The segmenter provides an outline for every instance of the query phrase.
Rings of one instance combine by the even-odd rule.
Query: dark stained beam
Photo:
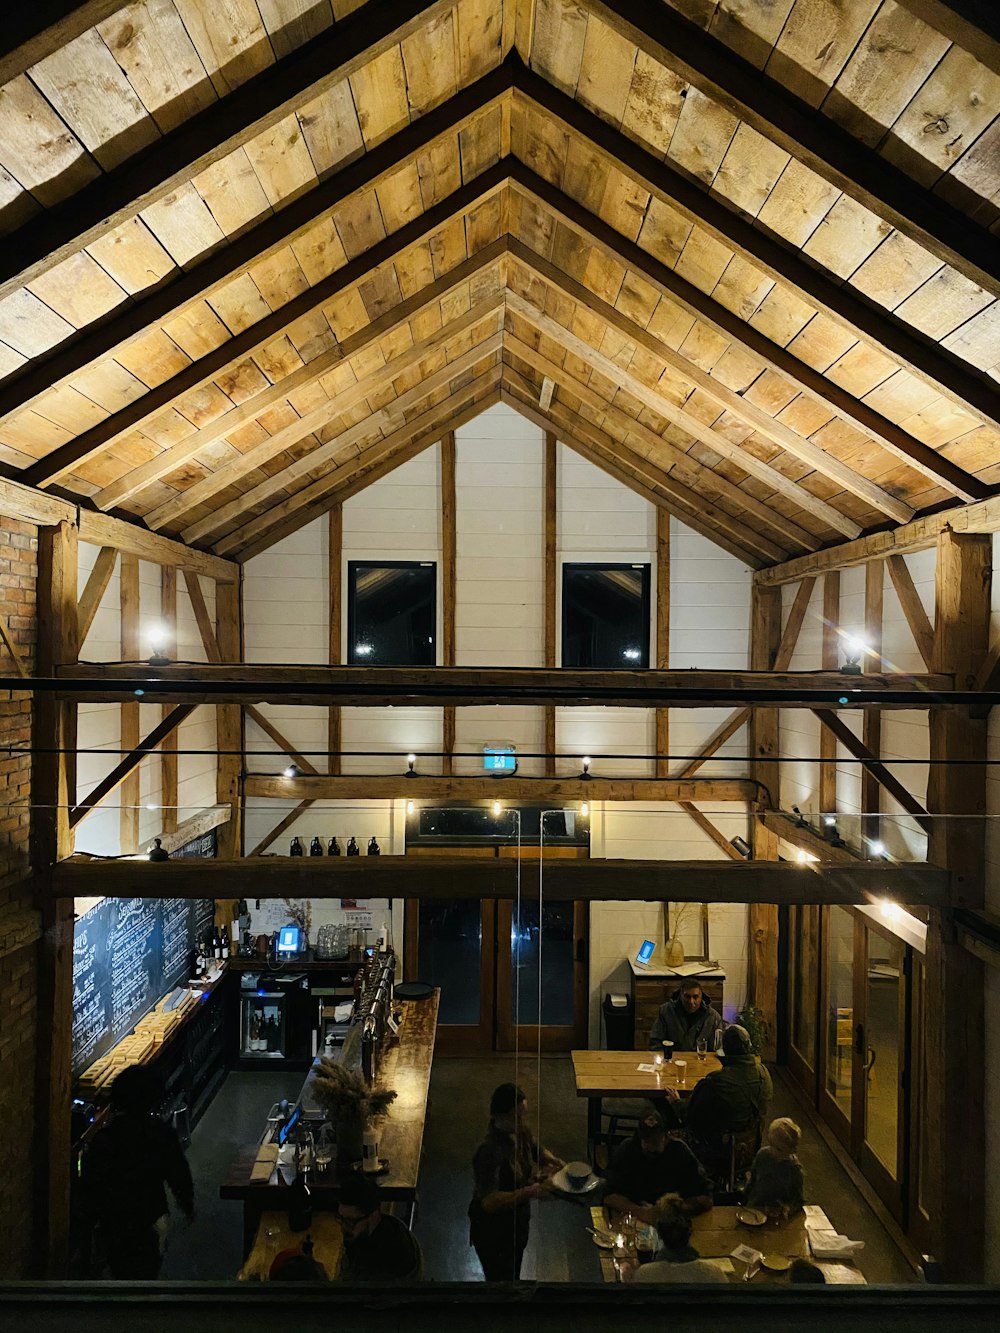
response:
[[[146,208],[284,119],[304,100],[316,98],[453,3],[449,0],[385,0],[377,6],[366,6],[364,15],[338,23],[184,122],[31,223],[4,247],[0,261],[0,295],[27,284],[42,272]],[[275,222],[296,207],[293,203],[276,215]],[[335,182],[352,170],[349,166],[331,178]],[[362,162],[380,153],[376,148]]]
[[[506,803],[528,800],[560,803],[603,800],[689,801],[744,803],[753,795],[753,785],[743,778],[702,778],[690,780],[648,778],[510,777],[498,779],[487,776],[419,775],[419,755],[416,778],[386,776],[334,775],[289,778],[253,773],[246,778],[248,797],[285,802],[295,799],[382,800],[404,796],[417,802],[424,800],[450,800],[473,801],[497,798]]]
[[[1000,251],[991,235],[836,124],[674,10],[649,0],[582,0],[585,7],[652,57],[819,175],[971,281],[1000,297]]]
[[[57,898],[103,894],[155,897],[307,896],[311,898],[383,897],[423,899],[462,898],[511,898],[516,895],[518,868],[516,857],[478,861],[473,876],[467,858],[382,856],[378,858],[303,858],[273,857],[231,860],[140,862],[66,860],[53,867],[53,892]],[[924,864],[887,865],[883,862],[859,862],[849,866],[740,861],[589,860],[553,860],[545,866],[543,892],[549,900],[742,902],[866,904],[889,895],[900,904],[944,903],[950,879],[946,872]]]
[[[510,175],[516,184],[585,239],[598,246],[623,265],[634,270],[664,294],[726,338],[751,350],[786,380],[825,403],[840,418],[855,426],[903,461],[966,501],[986,497],[990,488],[931,448],[774,342],[650,254],[521,163],[514,162]],[[991,423],[1000,424],[996,392],[992,387],[982,404],[983,412],[989,403]]]
[[[70,828],[74,827],[134,773],[143,759],[168,737],[194,710],[197,704],[182,704],[173,708],[134,749],[129,752],[112,771],[95,786],[84,800],[74,806],[69,815]]]

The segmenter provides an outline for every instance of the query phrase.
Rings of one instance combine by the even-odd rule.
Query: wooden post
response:
[[[840,637],[838,633],[840,614],[840,571],[830,571],[823,578],[823,609],[822,666],[824,670],[835,670],[839,664]],[[822,814],[836,814],[837,802],[836,796],[837,786],[836,760],[837,756],[837,739],[825,728],[821,728],[819,735],[820,768],[818,785],[820,810]]]
[[[656,565],[657,575],[656,642],[656,668],[665,669],[669,667],[670,617],[670,513],[665,508],[656,507]],[[657,759],[654,774],[658,777],[668,777],[669,764],[666,757],[669,753],[669,708],[657,708],[655,718],[655,746],[657,755],[662,757]]]
[[[68,755],[76,746],[76,706],[57,702],[53,695],[41,695],[34,700],[31,853],[43,932],[38,953],[37,1050],[35,1139],[33,1151],[36,1173],[34,1225],[39,1276],[66,1277],[70,1216],[70,1122],[72,1022],[73,900],[53,898],[49,875],[54,862],[72,856],[74,839],[69,823],[70,806],[76,801]],[[75,524],[65,520],[54,527],[39,528],[37,669],[41,675],[52,675],[55,665],[78,660],[77,569],[78,530]]]
[[[983,1281],[985,1210],[984,964],[958,945],[950,907],[929,909],[926,962],[928,1003],[924,1006],[927,1097],[925,1132],[931,1139],[932,1178],[929,1191],[933,1245],[948,1282]],[[986,718],[973,718],[968,708],[933,708],[929,716],[931,763],[927,805],[935,819],[929,841],[928,860],[962,876],[953,903],[982,908],[985,900]],[[991,599],[992,541],[989,535],[957,535],[945,529],[938,541],[934,659],[937,668],[954,672],[957,689],[969,688],[987,654]]]
[[[444,433],[441,443],[442,598],[442,665],[455,665],[457,517],[456,496],[456,452],[454,431]],[[445,706],[442,711],[442,775],[452,775],[456,730],[456,710],[454,706]]]
[[[138,557],[123,552],[120,561],[120,648],[122,661],[137,662],[140,656],[139,631],[140,593]],[[121,785],[119,797],[120,849],[122,854],[133,854],[138,851],[141,786],[140,769],[136,768]],[[120,706],[120,730],[122,751],[127,754],[137,748],[140,737],[140,705],[135,702],[123,702]]]
[[[872,560],[865,566],[865,626],[864,639],[870,651],[864,660],[865,671],[881,671],[884,577],[884,566],[881,560]],[[861,777],[862,836],[865,841],[865,853],[870,854],[870,844],[881,841],[881,786],[867,767],[862,767]],[[863,711],[862,740],[865,747],[877,757],[881,758],[881,712],[877,709],[867,709]]]
[[[331,665],[342,665],[342,567],[343,545],[343,506],[339,503],[331,507],[329,514],[328,544],[329,612],[329,661]],[[328,773],[334,775],[341,773],[342,723],[342,713],[339,705],[330,705],[328,712]]]
[[[748,997],[761,1011],[768,1025],[768,1036],[762,1056],[773,1060],[776,1056],[778,948],[778,910],[776,904],[750,903],[748,915]],[[779,747],[780,737],[779,712],[775,709],[753,708],[750,713],[749,752],[751,777],[761,784],[754,801],[757,808],[777,808],[780,803]],[[754,585],[751,596],[750,670],[773,670],[781,642],[781,591]],[[752,847],[754,860],[778,860],[778,838],[758,818],[752,822]]]
[[[218,760],[216,801],[231,805],[231,819],[220,828],[218,838],[218,856],[225,858],[235,858],[242,855],[242,829],[243,813],[242,790],[243,756],[243,727],[242,710],[239,705],[217,705],[217,734]],[[222,662],[241,662],[242,655],[241,584],[233,582],[216,584],[216,637]]]
[[[166,744],[160,755],[162,826],[165,833],[172,833],[177,829],[178,773],[177,739],[175,738]],[[176,656],[177,618],[177,572],[175,567],[161,567],[160,614],[170,651]],[[171,710],[171,705],[161,705],[161,718],[166,718]]]
[[[557,464],[558,448],[556,435],[546,431],[544,445],[544,642],[545,666],[554,669],[556,665],[557,626],[556,622],[558,539],[558,481]],[[556,773],[556,711],[554,705],[545,705],[544,710],[544,749],[546,754],[544,776],[553,777]]]

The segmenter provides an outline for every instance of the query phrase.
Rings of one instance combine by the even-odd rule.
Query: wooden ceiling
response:
[[[51,3],[11,24],[22,44],[0,56],[0,458],[5,474],[233,559],[249,558],[503,397],[602,467],[758,568],[991,492],[1000,480],[1000,43],[939,0],[442,0],[140,0],[90,0],[35,32]]]

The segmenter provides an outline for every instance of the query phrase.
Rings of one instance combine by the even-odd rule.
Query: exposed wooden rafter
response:
[[[91,791],[86,798],[74,806],[70,814],[70,826],[74,827],[114,791],[136,770],[143,759],[165,740],[198,705],[185,703],[175,706],[147,735],[143,740],[120,761]]]

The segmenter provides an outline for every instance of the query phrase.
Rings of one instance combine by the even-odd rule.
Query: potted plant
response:
[[[321,1057],[313,1079],[313,1094],[334,1128],[336,1136],[338,1169],[344,1170],[362,1158],[364,1132],[367,1126],[376,1124],[388,1115],[390,1106],[397,1096],[396,1091],[369,1088],[361,1072],[356,1069],[350,1069],[328,1057]]]
[[[762,1011],[753,1002],[747,1002],[736,1017],[735,1022],[745,1028],[750,1038],[752,1053],[759,1058],[767,1042],[769,1027],[768,1023]]]

